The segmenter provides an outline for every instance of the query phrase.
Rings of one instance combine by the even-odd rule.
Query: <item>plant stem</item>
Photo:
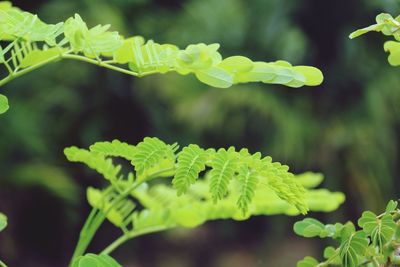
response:
[[[4,262],[0,260],[0,267],[7,267],[7,266]]]
[[[95,231],[92,230],[97,230],[98,226],[97,228],[92,226],[94,221],[95,221],[97,225],[100,220],[99,217],[95,217],[100,215],[97,209],[93,208],[80,232],[79,239],[73,254],[72,259],[73,260],[84,253],[91,240],[92,239],[95,232]]]
[[[171,226],[155,226],[136,231],[132,231],[128,233],[121,236],[114,241],[101,252],[101,254],[109,254],[112,252],[121,245],[127,241],[136,237],[147,234],[163,231],[172,228]]]
[[[17,72],[12,73],[6,77],[1,80],[0,81],[0,87],[16,78],[34,70],[35,70],[49,63],[57,60],[61,58],[60,54],[55,56],[50,58],[35,65],[33,65],[22,70]]]
[[[86,62],[92,64],[110,69],[116,71],[126,74],[134,76],[140,76],[140,74],[136,72],[135,72],[122,68],[112,65],[103,61],[93,59],[85,57],[80,55],[70,54],[65,54],[61,57],[65,59],[71,59]]]
[[[101,225],[105,219],[109,211],[117,204],[123,199],[133,190],[141,183],[134,183],[128,188],[124,191],[116,198],[115,198],[110,206],[104,213],[100,211],[98,213],[96,209],[93,209],[83,227],[76,247],[73,254],[70,264],[71,265],[76,258],[84,254],[86,250],[98,229]]]
[[[134,190],[144,182],[145,182],[158,177],[163,173],[173,171],[174,167],[170,168],[166,168],[155,172],[150,174],[145,178],[140,181],[135,182],[129,187],[119,194],[112,202],[108,209],[103,212],[96,209],[92,209],[80,233],[80,236],[72,257],[70,264],[78,257],[84,254],[86,250],[98,229],[101,225],[112,208],[125,198]]]
[[[41,67],[47,64],[60,59],[71,59],[85,62],[110,69],[119,72],[133,76],[139,77],[151,74],[157,73],[157,71],[151,71],[140,73],[132,71],[113,65],[114,61],[112,60],[103,61],[98,59],[93,59],[83,56],[75,54],[71,54],[71,51],[68,51],[52,57],[35,65],[25,68],[20,71],[12,72],[6,77],[0,80],[0,87],[11,81],[16,78]]]

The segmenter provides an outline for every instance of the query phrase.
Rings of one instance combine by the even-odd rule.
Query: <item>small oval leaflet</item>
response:
[[[196,72],[196,77],[202,82],[211,86],[217,87],[220,88],[227,88],[233,85],[233,77],[230,73],[223,69],[218,67],[211,67],[211,68],[199,71]]]

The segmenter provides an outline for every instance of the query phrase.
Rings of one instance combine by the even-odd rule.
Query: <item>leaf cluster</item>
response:
[[[355,38],[366,33],[373,31],[380,32],[385,35],[394,37],[395,41],[386,41],[384,44],[384,50],[389,53],[388,60],[389,64],[393,66],[400,66],[400,16],[393,18],[390,14],[382,13],[376,16],[376,24],[371,25],[367,27],[357,30],[351,33],[349,37],[351,38]]]
[[[259,82],[275,84],[281,84],[291,87],[300,87],[304,85],[314,86],[320,84],[323,79],[322,73],[316,68],[308,66],[292,66],[289,62],[283,61],[269,62],[253,61],[243,56],[233,56],[225,58],[218,52],[219,44],[190,44],[183,50],[172,44],[160,44],[150,40],[146,41],[142,36],[136,36],[125,38],[117,32],[109,30],[110,25],[100,25],[90,28],[82,18],[77,14],[63,22],[55,24],[48,24],[40,20],[37,15],[22,11],[7,2],[1,2],[0,9],[0,40],[5,42],[6,46],[0,46],[0,65],[4,67],[5,76],[0,80],[0,86],[28,72],[55,61],[62,59],[72,59],[86,62],[134,76],[142,76],[157,73],[165,73],[173,71],[183,75],[194,74],[198,80],[213,87],[226,88],[238,83]],[[9,108],[5,96],[0,95],[0,113],[4,112]]]
[[[370,211],[365,211],[358,221],[359,231],[352,222],[331,224],[324,224],[315,219],[307,218],[294,224],[294,230],[298,235],[310,238],[310,237],[331,238],[338,242],[338,247],[327,246],[324,251],[324,260],[321,262],[311,257],[306,257],[297,264],[298,267],[306,267],[339,266],[349,267],[368,266],[374,267],[385,266],[392,266],[400,263],[398,253],[400,245],[400,212],[397,201],[392,200],[388,204],[384,213],[378,215]]]
[[[146,137],[142,142],[132,145],[116,140],[109,142],[96,142],[88,150],[75,147],[66,148],[65,153],[69,161],[83,163],[103,175],[108,184],[105,189],[88,188],[87,195],[89,204],[123,232],[121,239],[126,240],[144,234],[179,227],[196,227],[210,220],[223,219],[243,220],[253,215],[268,215],[279,214],[296,215],[311,210],[328,212],[336,209],[344,200],[343,194],[322,189],[315,189],[322,181],[321,174],[307,173],[296,176],[288,171],[288,167],[277,162],[273,162],[270,157],[262,157],[261,153],[252,154],[246,149],[237,150],[233,147],[226,149],[204,149],[196,145],[191,144],[178,151],[178,144],[169,145],[157,138]],[[123,158],[131,163],[133,169],[125,172],[120,165],[115,165],[112,160],[113,157]],[[116,248],[111,245],[102,252],[109,253]]]

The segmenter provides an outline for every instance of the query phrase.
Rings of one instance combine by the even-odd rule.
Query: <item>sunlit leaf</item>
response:
[[[400,64],[400,42],[394,41],[386,41],[384,45],[384,50],[387,52],[389,52],[388,61],[390,65],[395,66],[399,66]]]
[[[24,12],[14,8],[9,9],[0,9],[0,39],[4,39],[4,36],[12,36],[16,38],[22,38],[28,41],[45,41],[49,45],[53,46],[56,45],[56,39],[62,32],[63,23],[61,22],[55,25],[51,24],[47,24],[40,20],[37,16],[27,12]]]
[[[202,82],[208,85],[219,88],[227,88],[233,85],[233,76],[227,71],[221,68],[217,67],[212,67],[204,70],[200,70],[196,72],[196,77]]]
[[[45,50],[35,50],[26,55],[20,63],[20,67],[23,68],[27,68],[27,67],[35,65],[40,64],[58,57],[62,54],[65,49],[63,50],[57,47],[56,48],[52,48]]]
[[[234,56],[223,59],[222,61],[218,66],[232,73],[242,72],[246,72],[250,71],[253,67],[253,62],[249,59],[245,57],[241,56]]]
[[[108,31],[110,25],[98,25],[90,29],[89,30],[86,24],[78,14],[75,14],[75,16],[68,19],[65,23],[64,28],[64,32],[65,36],[69,41],[74,51],[79,52],[83,52],[86,56],[90,57],[94,57],[98,56],[103,53],[111,53],[115,51],[123,45],[123,42],[120,35],[116,32],[112,32]]]
[[[321,84],[323,81],[323,76],[322,72],[318,69],[314,67],[306,66],[294,66],[292,70],[297,71],[303,74],[305,78],[305,80],[304,84],[310,86],[315,86]]]

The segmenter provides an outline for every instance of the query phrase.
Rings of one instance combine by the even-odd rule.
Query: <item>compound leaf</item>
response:
[[[97,57],[102,54],[112,53],[122,46],[123,42],[121,36],[116,32],[111,32],[107,31],[111,25],[98,25],[90,29],[89,30],[86,24],[78,14],[75,14],[75,16],[70,18],[65,22],[64,29],[64,33],[71,46],[75,52],[82,52],[88,57]]]
[[[173,186],[177,191],[178,195],[185,193],[191,184],[195,183],[198,177],[200,172],[204,170],[206,166],[206,162],[208,159],[208,153],[203,149],[196,145],[190,145],[183,148],[179,154],[177,160],[177,165],[175,175],[172,181]]]
[[[342,266],[345,267],[357,267],[359,263],[359,257],[363,256],[368,246],[368,240],[364,232],[360,231],[353,233],[345,240],[341,244],[339,249],[339,253],[341,258]]]
[[[175,155],[174,153],[177,148],[177,145],[168,145],[159,139],[155,137],[147,137],[137,145],[131,162],[137,172],[137,176],[145,176],[145,172],[150,170],[154,167],[158,165],[162,165],[168,168],[173,168],[175,163]]]
[[[269,187],[273,189],[278,196],[282,199],[295,206],[301,213],[306,214],[308,210],[308,206],[305,202],[305,189],[298,181],[294,179],[294,175],[289,172],[289,167],[278,162],[272,162],[272,158],[268,156],[262,159],[260,174],[267,179]]]
[[[52,46],[56,45],[56,38],[62,33],[63,27],[63,23],[61,22],[55,25],[51,24],[47,24],[40,20],[37,16],[30,13],[21,11],[15,8],[11,8],[7,9],[0,9],[0,39],[7,39],[11,37],[14,39],[21,38],[27,41],[43,41]]]
[[[90,187],[88,187],[87,192],[87,199],[89,203],[93,208],[101,210],[106,216],[109,221],[118,227],[122,227],[129,223],[129,217],[132,213],[135,208],[135,204],[131,200],[127,199],[118,202],[117,204],[113,205],[113,200],[119,195],[113,192],[103,191]]]
[[[237,177],[240,184],[239,198],[238,199],[237,203],[239,208],[240,208],[244,215],[247,213],[248,207],[254,197],[255,193],[255,191],[259,183],[259,173],[256,171],[251,169],[246,166],[241,166],[239,170],[238,177]]]
[[[388,214],[384,214],[381,218],[377,218],[377,215],[370,211],[364,211],[361,217],[358,221],[359,226],[363,228],[364,232],[371,236],[372,244],[379,247],[381,251],[384,244],[390,240],[393,236],[396,230],[396,224],[393,220],[392,215]]]
[[[87,150],[78,148],[73,146],[68,148],[64,149],[64,153],[69,161],[74,162],[80,162],[85,164],[92,169],[96,170],[96,171],[104,176],[108,180],[113,183],[120,179],[119,173],[122,167],[119,165],[116,166],[113,164],[111,159],[107,159],[101,154],[91,152]]]
[[[210,191],[213,198],[215,202],[224,198],[228,190],[228,185],[238,167],[238,157],[237,152],[235,152],[234,148],[230,148],[227,150],[221,148],[216,152],[209,166],[213,169],[209,172],[210,186]]]
[[[120,140],[114,140],[111,142],[97,142],[89,147],[90,151],[93,152],[101,154],[104,156],[122,157],[130,161],[132,161],[136,150],[135,146],[127,144],[127,143],[119,141]]]

